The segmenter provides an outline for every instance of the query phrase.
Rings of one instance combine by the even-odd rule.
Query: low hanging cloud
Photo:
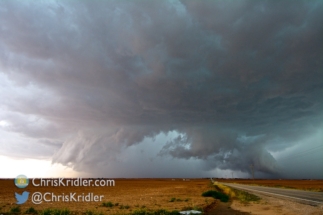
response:
[[[323,108],[323,48],[323,5],[321,1],[276,1],[207,1],[175,1],[140,1],[136,2],[120,1],[57,1],[40,3],[31,1],[1,1],[0,6],[0,85],[2,132],[7,135],[0,144],[6,155],[15,156],[9,142],[15,142],[12,135],[28,138],[26,145],[38,145],[40,149],[17,152],[16,156],[50,156],[54,162],[102,176],[109,174],[125,177],[131,169],[129,176],[138,175],[151,177],[165,175],[172,177],[185,161],[195,166],[195,170],[186,169],[179,175],[201,176],[201,170],[212,171],[216,169],[250,173],[250,165],[254,165],[256,172],[263,177],[303,177],[302,172],[297,170],[284,174],[284,165],[272,155],[279,151],[286,151],[295,146],[305,146],[310,149],[320,144],[321,136],[314,140],[306,141],[311,136],[322,130]],[[150,159],[160,169],[160,173],[143,165],[143,159]],[[150,151],[144,155],[133,156],[134,148]],[[166,167],[172,160],[176,164],[169,174]],[[310,177],[323,177],[319,172]],[[48,153],[48,147],[53,148],[52,153]],[[313,173],[321,167],[314,166]],[[159,134],[165,136],[156,139]]]

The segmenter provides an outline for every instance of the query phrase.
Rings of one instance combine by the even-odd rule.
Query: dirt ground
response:
[[[183,179],[115,179],[115,186],[99,187],[78,187],[72,186],[62,187],[34,187],[30,180],[28,187],[22,189],[15,187],[13,179],[0,179],[0,214],[8,212],[11,208],[16,207],[15,192],[20,194],[24,191],[31,192],[28,201],[20,206],[22,212],[33,206],[37,210],[42,210],[48,208],[57,208],[62,209],[67,208],[72,211],[79,212],[84,212],[88,210],[95,212],[102,212],[105,214],[110,214],[121,213],[126,214],[138,209],[150,209],[154,210],[158,209],[175,210],[185,210],[201,208],[205,209],[207,214],[225,214],[229,215],[234,214],[238,215],[255,214],[263,214],[258,211],[265,211],[269,214],[299,214],[293,212],[279,213],[277,209],[285,207],[283,205],[267,200],[260,203],[245,205],[235,201],[228,203],[222,203],[210,197],[202,197],[201,194],[206,191],[212,189],[212,187],[209,179],[191,179],[183,181]],[[45,202],[38,205],[32,203],[31,196],[34,192],[40,192],[42,193],[51,192],[57,195],[75,193],[78,195],[92,193],[95,195],[103,195],[104,197],[101,202]],[[285,181],[279,180],[275,181],[269,180],[242,180],[243,183],[293,187],[311,189],[322,188],[322,181]],[[107,202],[117,203],[119,206],[107,207],[102,207],[102,202]],[[312,213],[316,215],[322,213]],[[297,206],[302,208],[304,205]],[[234,181],[240,183],[242,181]]]
[[[323,192],[323,180],[272,180],[260,179],[256,180],[244,179],[213,179],[220,182],[221,182],[245,184],[254,185],[267,186],[280,188],[280,187],[296,189],[300,189],[304,190],[315,191]]]

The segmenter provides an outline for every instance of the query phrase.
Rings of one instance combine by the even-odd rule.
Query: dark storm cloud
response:
[[[194,159],[204,161],[205,170],[217,168],[248,172],[250,164],[254,164],[257,171],[268,176],[276,176],[280,171],[280,165],[268,151],[282,150],[295,145],[300,138],[304,139],[322,128],[323,64],[323,4],[319,1],[258,1],[158,1],[107,1],[103,2],[82,1],[28,2],[2,1],[0,12],[0,71],[4,74],[2,82],[10,88],[0,88],[5,99],[1,103],[5,120],[12,123],[6,130],[37,139],[39,143],[59,149],[53,154],[53,161],[73,166],[79,170],[93,171],[93,167],[104,169],[103,164],[114,162],[118,167],[118,156],[128,147],[139,145],[146,138],[153,138],[160,133],[177,132],[173,139],[161,143],[160,151],[155,153],[159,158]],[[39,118],[35,121],[26,120],[27,116]],[[134,168],[142,171],[136,164],[141,162],[135,159]],[[18,115],[26,115],[24,120]]]

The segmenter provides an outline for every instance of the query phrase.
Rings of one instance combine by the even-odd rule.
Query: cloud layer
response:
[[[252,164],[261,177],[308,177],[301,172],[284,174],[283,165],[274,158],[274,153],[298,146],[305,146],[309,149],[319,146],[323,136],[316,135],[317,139],[308,141],[310,137],[322,131],[323,107],[323,39],[323,5],[321,1],[274,2],[270,1],[209,1],[205,2],[189,1],[140,1],[136,2],[120,1],[50,1],[41,3],[30,1],[1,1],[0,6],[0,78],[1,113],[3,140],[0,144],[5,154],[12,156],[52,156],[53,161],[81,170],[105,176],[105,172],[126,177],[129,170],[133,170],[129,177],[138,174],[151,177],[164,175],[171,176],[166,167],[170,161],[174,161],[173,173],[182,168],[184,160],[196,167],[190,176],[199,176],[201,169],[208,171],[219,169],[248,173]],[[158,159],[159,174],[141,164],[144,159]],[[133,157],[132,147],[149,151],[146,155],[137,154]],[[25,147],[14,155],[14,143]],[[310,177],[323,177],[321,172]],[[24,138],[29,140],[24,144],[20,143]]]

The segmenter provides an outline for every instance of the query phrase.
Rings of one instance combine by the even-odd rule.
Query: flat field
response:
[[[233,183],[252,185],[267,186],[271,187],[284,188],[299,189],[303,190],[314,191],[323,192],[323,180],[276,180],[260,179],[256,180],[246,179],[213,179],[220,182]]]
[[[28,201],[20,206],[22,215],[28,208],[32,207],[39,211],[50,208],[53,209],[68,209],[73,212],[84,212],[89,211],[94,212],[91,214],[97,214],[101,212],[105,214],[127,214],[139,209],[152,210],[164,209],[169,211],[176,210],[180,211],[183,210],[208,208],[210,214],[221,212],[221,204],[216,200],[210,197],[202,197],[201,194],[206,191],[212,189],[212,187],[209,179],[191,179],[183,181],[183,179],[115,179],[115,186],[98,187],[88,186],[62,186],[56,187],[52,186],[44,187],[35,187],[30,180],[28,187],[22,189],[15,187],[13,179],[0,179],[0,214],[5,214],[13,208],[17,206],[15,196],[15,192],[20,194],[24,191],[29,191],[29,196]],[[283,187],[310,190],[323,191],[323,180],[255,180],[237,179],[233,180],[229,179],[213,179],[220,182],[229,182],[277,187]],[[35,204],[31,202],[31,197],[34,192],[39,192],[43,194],[49,192],[58,195],[69,195],[69,193],[76,193],[76,195],[86,195],[89,193],[100,196],[104,196],[101,202],[66,202],[61,201],[51,202],[44,202],[40,204]],[[229,211],[226,206],[225,214],[246,214],[231,210]],[[108,205],[102,206],[103,201]],[[35,183],[40,183],[37,179]],[[112,203],[110,206],[108,202]]]
[[[181,179],[115,179],[115,186],[97,187],[83,187],[68,186],[64,187],[34,187],[30,179],[28,187],[22,189],[15,187],[13,179],[0,179],[0,214],[8,212],[13,207],[17,206],[15,198],[15,191],[20,194],[24,191],[30,192],[28,201],[20,206],[22,214],[26,209],[33,207],[38,211],[48,208],[69,209],[70,211],[79,212],[91,211],[96,213],[103,212],[104,214],[127,213],[140,209],[148,209],[155,210],[159,209],[174,210],[180,210],[192,208],[202,208],[210,204],[216,200],[210,197],[205,198],[201,196],[202,193],[212,188],[209,179],[191,179],[184,181]],[[31,195],[35,192],[39,192],[43,193],[50,192],[56,195],[67,195],[70,193],[75,193],[79,195],[91,193],[95,195],[105,195],[101,202],[44,202],[41,204],[33,204],[31,200]],[[111,202],[114,206],[108,207],[101,206],[103,202]],[[36,180],[37,184],[40,181]]]

